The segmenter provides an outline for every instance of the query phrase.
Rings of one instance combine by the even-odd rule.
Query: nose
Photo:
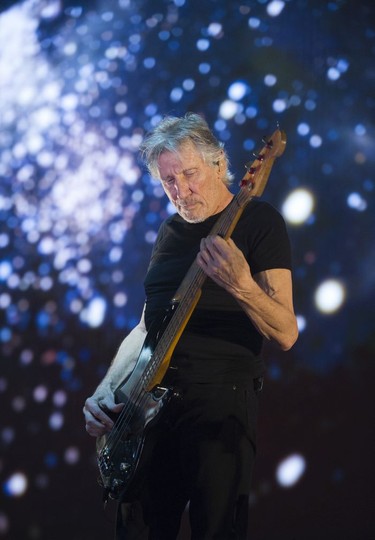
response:
[[[190,195],[191,191],[188,180],[183,176],[185,175],[176,175],[175,180],[176,199],[184,199]]]

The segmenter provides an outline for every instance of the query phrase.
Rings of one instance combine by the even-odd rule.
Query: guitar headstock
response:
[[[281,156],[285,149],[287,139],[285,131],[278,129],[269,137],[263,139],[264,145],[260,152],[256,154],[256,158],[251,164],[249,163],[245,165],[247,172],[240,183],[240,187],[251,192],[251,197],[261,196],[267,183],[269,175],[275,159],[280,156]]]

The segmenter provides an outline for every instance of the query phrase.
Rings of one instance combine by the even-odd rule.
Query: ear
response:
[[[221,152],[221,155],[219,160],[217,163],[217,167],[218,177],[219,177],[222,182],[225,177],[226,179],[227,169],[227,164],[225,159],[224,158],[224,152]]]

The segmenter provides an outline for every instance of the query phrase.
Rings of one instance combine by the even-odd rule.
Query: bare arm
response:
[[[86,430],[90,435],[98,437],[110,430],[113,426],[113,421],[103,410],[119,412],[123,405],[114,403],[114,391],[121,382],[133,369],[142,347],[146,335],[146,331],[143,312],[141,319],[137,326],[133,329],[123,341],[105,376],[95,391],[93,395],[86,400],[83,410],[86,423]]]
[[[212,236],[201,241],[201,250],[197,259],[198,263],[208,276],[225,289],[235,298],[261,334],[269,340],[275,341],[284,350],[290,349],[298,337],[298,330],[292,302],[292,287],[291,272],[286,269],[274,269],[261,272],[252,277],[249,266],[243,254],[231,239],[225,240],[218,236]]]

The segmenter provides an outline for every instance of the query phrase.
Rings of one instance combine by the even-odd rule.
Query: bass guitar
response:
[[[97,460],[100,476],[99,482],[104,487],[104,499],[130,500],[139,483],[146,466],[149,448],[148,439],[151,429],[159,419],[163,409],[173,394],[173,389],[162,385],[163,378],[168,368],[172,354],[198,302],[206,276],[198,264],[194,261],[171,301],[168,309],[161,323],[154,324],[148,332],[136,364],[130,376],[118,386],[115,392],[116,401],[124,404],[110,433],[97,439]],[[263,139],[264,145],[261,151],[255,155],[255,160],[245,166],[247,171],[240,184],[240,189],[215,224],[210,233],[228,239],[231,235],[244,209],[251,199],[262,195],[274,162],[284,151],[286,143],[286,134],[278,128],[270,138]]]

